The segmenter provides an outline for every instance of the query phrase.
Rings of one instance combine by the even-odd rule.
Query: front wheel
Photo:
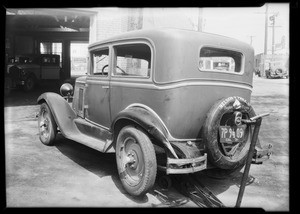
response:
[[[42,143],[49,146],[54,144],[55,139],[57,132],[57,125],[54,119],[50,109],[47,103],[42,103],[40,109],[38,120],[39,132],[39,138]]]
[[[25,81],[23,88],[24,90],[28,92],[33,90],[36,84],[35,80],[33,76],[29,76]]]
[[[119,176],[125,190],[130,194],[134,196],[139,196],[143,195],[152,188],[155,182],[157,170],[157,165],[155,151],[152,143],[148,136],[140,129],[132,126],[125,126],[120,132],[117,139],[116,152],[116,159],[118,170]]]

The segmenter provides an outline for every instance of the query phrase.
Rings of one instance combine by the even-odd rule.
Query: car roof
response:
[[[207,41],[217,41],[238,47],[252,48],[249,44],[239,41],[239,40],[224,36],[210,33],[202,32],[191,30],[172,28],[156,28],[152,29],[144,29],[131,31],[119,34],[111,37],[104,40],[93,43],[89,45],[89,48],[102,44],[132,39],[146,39],[153,42],[158,45],[161,43],[165,43],[172,40],[172,41],[177,40],[177,42],[187,42],[192,41],[198,43],[204,43]]]

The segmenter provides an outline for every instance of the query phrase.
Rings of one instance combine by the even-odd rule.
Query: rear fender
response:
[[[73,110],[69,104],[63,97],[58,94],[51,92],[47,92],[42,94],[38,97],[37,102],[39,104],[45,102],[47,103],[58,126],[62,134],[66,137],[72,135],[77,128],[73,121],[76,117],[76,113]]]
[[[136,105],[134,106],[130,106],[120,112],[114,120],[111,126],[111,130],[113,130],[115,139],[116,138],[118,134],[118,133],[123,126],[127,123],[134,123],[138,125],[148,132],[148,134],[152,136],[160,143],[161,143],[164,148],[170,151],[172,155],[176,158],[178,158],[168,139],[169,133],[167,129],[159,117],[154,113],[152,111],[149,107],[140,105]],[[116,139],[114,140],[116,143]]]

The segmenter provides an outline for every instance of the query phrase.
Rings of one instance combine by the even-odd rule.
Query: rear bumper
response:
[[[207,168],[207,154],[205,153],[204,155],[196,158],[182,159],[167,158],[166,173],[167,174],[185,174],[197,172],[203,170]]]
[[[5,79],[5,87],[8,88],[13,89],[20,85],[24,85],[25,83],[25,81],[21,79],[18,79],[7,77]]]
[[[17,79],[19,80],[14,80],[14,83],[17,85],[24,85],[25,83],[25,81],[23,80]]]
[[[207,169],[207,154],[205,153],[204,155],[196,158],[179,159],[171,158],[168,157],[167,160],[166,169],[165,167],[166,174],[186,174],[193,173]],[[252,164],[261,164],[265,161],[269,159],[272,153],[272,144],[268,144],[265,148],[255,148],[255,149],[252,160]]]

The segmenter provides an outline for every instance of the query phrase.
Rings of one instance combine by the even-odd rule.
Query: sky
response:
[[[255,54],[264,53],[265,20],[265,15],[266,7],[265,5],[261,7],[229,8],[203,8],[203,20],[202,27],[204,32],[213,33],[222,35],[234,38],[252,45],[255,51]],[[269,3],[268,10],[269,16],[279,12],[275,20],[275,30],[275,44],[281,42],[282,36],[286,37],[285,38],[286,49],[276,50],[275,54],[289,53],[289,3]],[[186,13],[195,24],[196,27],[198,23],[198,8],[192,8],[186,11]],[[272,42],[272,28],[268,26],[268,50],[271,54]],[[251,43],[251,36],[252,38],[252,44]]]

